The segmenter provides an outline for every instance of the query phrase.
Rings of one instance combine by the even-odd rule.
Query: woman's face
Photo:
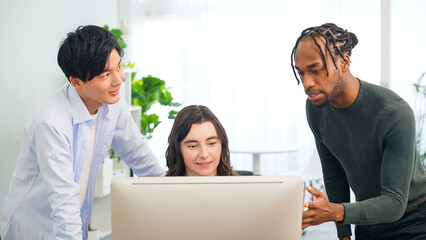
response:
[[[184,161],[186,170],[186,176],[217,176],[217,169],[220,159],[222,148],[222,143],[218,136],[215,128],[212,122],[208,121],[200,124],[193,124],[188,134],[180,143],[180,147]]]

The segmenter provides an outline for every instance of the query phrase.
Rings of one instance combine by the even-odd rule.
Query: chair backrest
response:
[[[255,174],[251,171],[243,170],[235,170],[235,172],[242,176],[252,176]]]

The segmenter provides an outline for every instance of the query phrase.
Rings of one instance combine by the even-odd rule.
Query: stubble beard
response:
[[[342,76],[339,74],[336,79],[336,82],[332,90],[322,102],[314,106],[318,108],[322,108],[328,105],[334,101],[336,99],[342,96],[344,91],[344,82]]]

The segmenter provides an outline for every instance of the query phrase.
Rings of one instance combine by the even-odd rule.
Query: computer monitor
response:
[[[112,240],[132,240],[136,239],[159,240],[175,239],[196,240],[258,240],[262,239],[273,240],[294,240],[301,239],[301,229],[304,193],[304,184],[301,178],[296,176],[218,176],[214,177],[151,177],[117,178],[113,179],[111,189]]]

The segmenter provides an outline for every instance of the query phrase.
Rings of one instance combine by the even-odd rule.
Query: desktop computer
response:
[[[215,177],[144,177],[116,178],[112,180],[111,189],[112,239],[117,240],[143,239],[152,240],[179,239],[192,240],[264,240],[294,240],[301,239],[301,229],[304,193],[304,184],[301,178],[296,176],[217,176]]]

